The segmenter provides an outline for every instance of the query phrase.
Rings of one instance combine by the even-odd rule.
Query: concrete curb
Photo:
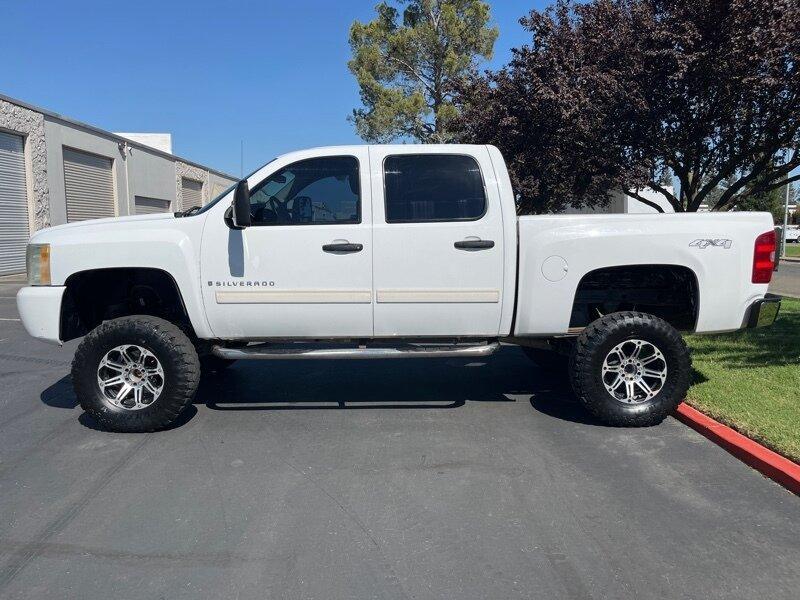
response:
[[[730,453],[795,494],[800,495],[800,465],[770,450],[747,437],[720,423],[688,405],[685,402],[678,406],[675,416],[682,422],[700,433],[723,448]]]
[[[781,257],[780,260],[781,261],[789,262],[794,263],[800,263],[800,258],[796,257]]]

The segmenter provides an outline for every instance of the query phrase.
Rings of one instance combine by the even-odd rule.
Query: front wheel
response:
[[[648,314],[635,312],[620,312],[607,315],[590,324],[578,338],[570,362],[570,371],[573,388],[579,400],[587,410],[604,423],[615,426],[649,426],[658,424],[683,401],[690,382],[691,358],[687,347],[679,332],[664,320]]]
[[[82,408],[93,417],[103,429],[120,432],[147,432],[162,429],[172,424],[191,401],[197,388],[200,376],[200,363],[193,344],[181,329],[168,321],[150,316],[131,316],[105,321],[86,336],[77,349],[72,366],[73,385]]]

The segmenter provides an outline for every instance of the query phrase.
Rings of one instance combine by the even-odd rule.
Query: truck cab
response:
[[[223,217],[231,202],[208,206],[200,253],[203,304],[210,331],[216,338],[425,337],[496,337],[508,332],[512,316],[516,242],[514,196],[503,196],[491,156],[498,151],[485,146],[408,146],[338,147],[292,153],[274,161],[248,178],[251,219],[243,228],[230,228]]]

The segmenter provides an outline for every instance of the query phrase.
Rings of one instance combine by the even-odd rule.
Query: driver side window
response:
[[[290,164],[272,175],[256,186],[250,195],[252,225],[356,224],[361,222],[359,171],[358,159],[350,156],[338,156],[307,159]]]

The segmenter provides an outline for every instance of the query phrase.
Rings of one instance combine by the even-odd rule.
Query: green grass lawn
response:
[[[800,463],[800,299],[784,298],[778,318],[773,326],[717,336],[688,336],[687,341],[693,353],[694,383],[688,394],[689,404],[768,447]]]
[[[800,244],[794,243],[790,244],[786,243],[786,256],[793,257],[800,257]]]

